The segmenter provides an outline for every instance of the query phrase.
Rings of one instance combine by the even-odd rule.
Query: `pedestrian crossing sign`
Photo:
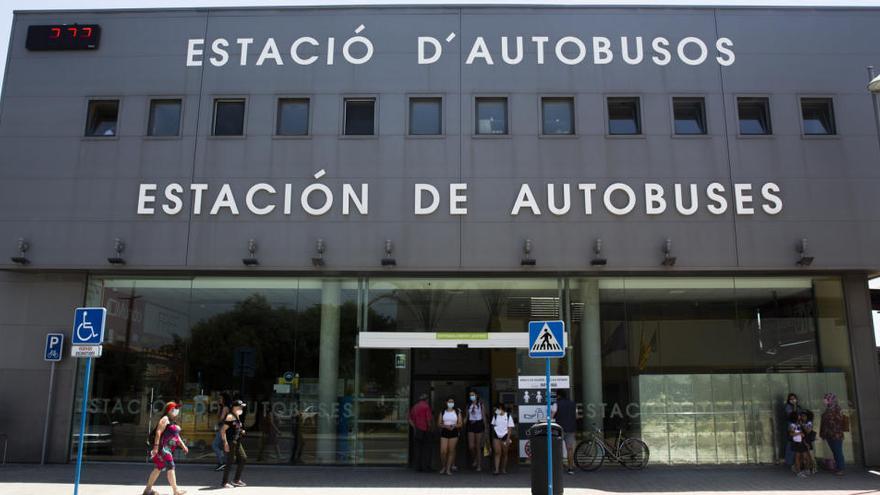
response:
[[[565,355],[565,350],[566,344],[565,340],[564,321],[533,321],[529,322],[529,358],[563,358]]]

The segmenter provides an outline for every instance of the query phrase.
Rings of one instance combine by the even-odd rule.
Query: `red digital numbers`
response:
[[[87,39],[93,36],[93,27],[83,27],[71,26],[63,29],[69,34],[64,35],[67,38],[80,38]],[[61,38],[63,32],[62,27],[51,27],[49,39],[57,39]]]

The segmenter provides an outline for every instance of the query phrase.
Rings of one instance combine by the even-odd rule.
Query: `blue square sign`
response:
[[[565,355],[565,348],[566,344],[565,340],[564,321],[533,321],[529,322],[529,358],[563,358]]]
[[[76,309],[71,342],[72,346],[94,346],[101,345],[103,341],[106,316],[106,308],[100,307],[85,307]]]

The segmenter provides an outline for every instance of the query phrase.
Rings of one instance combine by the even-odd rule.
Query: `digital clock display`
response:
[[[61,24],[57,25],[32,25],[28,27],[26,46],[28,50],[46,51],[53,50],[90,50],[97,49],[100,37],[100,26],[93,24]]]

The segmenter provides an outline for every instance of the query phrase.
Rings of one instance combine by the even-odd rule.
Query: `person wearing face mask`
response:
[[[455,461],[457,444],[462,424],[462,419],[459,410],[455,408],[454,396],[448,396],[446,404],[446,409],[439,414],[438,421],[438,425],[441,431],[440,446],[440,455],[441,467],[440,474],[452,475],[452,468]]]
[[[226,459],[221,486],[223,488],[243,487],[247,485],[241,479],[244,467],[247,460],[247,456],[242,443],[242,438],[245,433],[241,418],[247,404],[240,400],[234,400],[228,413],[221,428],[221,432],[223,440],[223,448],[226,455]],[[229,482],[230,466],[234,460],[236,467],[235,475],[231,485]]]
[[[791,443],[789,439],[787,421],[792,413],[799,415],[805,410],[799,405],[797,395],[793,393],[789,393],[786,399],[783,410],[783,419],[785,427],[780,429],[784,433],[783,444],[783,455],[785,464],[795,470],[795,452],[793,451]]]
[[[482,399],[476,391],[472,390],[468,394],[469,401],[467,407],[467,432],[468,448],[472,462],[472,468],[481,471],[482,462],[481,449],[484,440],[486,428],[488,421],[488,412],[483,403]]]
[[[502,403],[498,403],[495,409],[494,416],[491,422],[492,428],[494,459],[494,475],[502,474],[506,474],[506,467],[508,460],[508,454],[509,448],[512,442],[512,434],[515,426],[513,418],[507,411],[506,406]]]
[[[154,469],[149,476],[146,487],[143,491],[144,495],[158,495],[153,487],[162,471],[167,471],[167,478],[174,495],[183,495],[185,491],[179,489],[177,485],[173,453],[178,446],[186,453],[190,452],[180,435],[181,427],[175,423],[179,413],[180,404],[174,402],[170,402],[165,405],[164,413],[150,437],[152,443],[150,458],[154,465]]]

